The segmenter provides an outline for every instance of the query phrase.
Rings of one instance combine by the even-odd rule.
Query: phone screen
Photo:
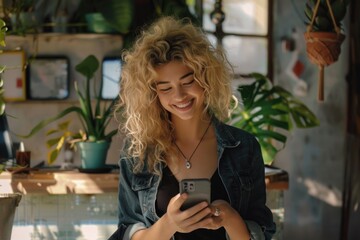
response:
[[[184,210],[189,208],[201,202],[205,201],[209,203],[210,203],[211,199],[211,184],[209,179],[183,179],[180,183],[180,193],[184,193],[184,192],[188,193],[188,198],[184,203],[181,208],[181,210]]]

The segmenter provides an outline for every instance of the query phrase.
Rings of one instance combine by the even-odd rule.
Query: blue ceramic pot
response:
[[[102,141],[104,142],[79,142],[78,145],[82,166],[82,168],[87,169],[91,169],[104,168],[107,156],[107,153],[110,146],[110,142]]]

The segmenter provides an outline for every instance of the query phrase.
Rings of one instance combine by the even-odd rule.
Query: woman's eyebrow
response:
[[[181,77],[180,76],[180,80],[185,78],[195,73],[192,71],[186,74]]]
[[[179,78],[179,80],[185,79],[187,77],[195,73],[192,71],[188,73],[187,73]],[[167,81],[158,81],[157,80],[156,85],[165,84],[170,83]]]

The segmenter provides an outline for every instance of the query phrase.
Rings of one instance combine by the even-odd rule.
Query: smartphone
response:
[[[205,201],[209,203],[210,203],[211,199],[211,184],[209,179],[202,178],[200,179],[184,179],[180,181],[179,185],[180,193],[184,193],[185,191],[188,195],[188,198],[183,204],[180,210],[184,210],[189,208],[201,202]]]

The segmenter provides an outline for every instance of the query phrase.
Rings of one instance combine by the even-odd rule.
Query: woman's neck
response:
[[[195,141],[195,142],[201,139],[209,125],[211,121],[210,117],[204,117],[206,118],[201,118],[185,120],[179,119],[180,118],[173,119],[174,129],[174,137],[176,141],[181,142],[188,142]]]

